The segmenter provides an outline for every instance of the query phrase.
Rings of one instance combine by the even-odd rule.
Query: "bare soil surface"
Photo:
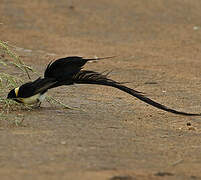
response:
[[[42,103],[42,108],[30,111],[24,110],[11,112],[10,119],[0,122],[0,177],[4,180],[10,179],[23,180],[27,179],[48,180],[64,179],[75,180],[129,180],[142,179],[147,180],[154,179],[201,179],[201,117],[185,117],[165,112],[148,105],[125,93],[113,88],[91,85],[75,85],[51,90],[48,94],[70,106],[80,108],[73,110],[65,109],[58,105],[52,105],[47,102]],[[170,0],[166,1],[156,0],[117,0],[113,1],[103,0],[42,0],[0,0],[0,39],[6,41],[13,45],[16,53],[21,56],[25,63],[34,67],[42,75],[45,68],[49,61],[62,57],[73,55],[88,57],[100,57],[116,55],[119,57],[88,64],[84,68],[100,72],[107,70],[112,70],[110,77],[117,81],[129,81],[127,86],[143,92],[149,97],[172,108],[188,112],[201,112],[200,100],[201,96],[201,23],[200,0]],[[23,124],[18,127],[12,127],[6,122],[18,118],[23,117]],[[14,75],[21,74],[16,70],[10,72],[3,70]],[[32,75],[33,80],[38,76]]]

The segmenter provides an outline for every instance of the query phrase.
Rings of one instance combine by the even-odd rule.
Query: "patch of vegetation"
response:
[[[0,59],[0,63],[4,65],[5,66],[9,64],[13,64],[14,65],[27,75],[29,79],[31,79],[29,74],[29,70],[33,72],[33,68],[30,68],[32,67],[26,65],[19,57],[18,55],[17,55],[9,49],[9,45],[5,42],[0,40],[0,49],[1,57],[2,59]],[[9,63],[6,63],[6,62],[2,60],[6,55],[8,55],[11,59],[12,57],[12,61],[9,61]]]
[[[5,71],[7,71],[5,72],[0,72],[0,119],[9,120],[11,117],[9,115],[11,111],[19,111],[22,107],[23,106],[19,104],[12,100],[6,99],[5,95],[7,94],[9,89],[12,89],[23,83],[22,79],[14,75],[7,73],[6,72],[8,72],[12,69],[11,66],[13,66],[20,70],[20,72],[24,74],[30,79],[30,71],[34,72],[32,68],[26,65],[14,52],[10,50],[9,45],[5,42],[0,40],[0,66],[4,67]],[[11,119],[14,119],[14,122],[16,125],[19,124],[20,121],[18,116],[15,116]]]
[[[14,75],[9,74],[4,72],[0,72],[0,120],[3,119],[9,119],[9,118],[8,114],[12,111],[18,111],[24,109],[28,110],[32,110],[32,108],[31,107],[27,107],[12,100],[6,99],[6,97],[2,97],[2,96],[7,94],[9,90],[19,86],[20,85],[24,83],[22,79]],[[29,80],[31,79],[30,74],[31,73],[29,72],[38,74],[33,68],[27,65],[21,60],[19,56],[12,51],[10,50],[10,46],[5,42],[0,40],[0,66],[5,67],[5,71],[8,72],[11,68],[12,70],[11,66],[13,66],[17,68],[20,72],[22,74],[26,75],[26,76]],[[49,96],[47,99],[49,103],[53,104],[57,104],[65,108],[70,109],[74,109],[70,107],[69,107],[63,103]],[[23,116],[17,117],[17,115],[13,123],[17,126],[20,125],[24,118]]]
[[[0,65],[6,67],[7,71],[8,70],[12,69],[9,67],[13,65],[17,68],[23,73],[26,74],[29,79],[30,79],[29,71],[32,71],[33,73],[33,69],[25,64],[15,53],[10,50],[9,45],[5,42],[0,40]],[[10,100],[6,99],[2,97],[2,94],[4,94],[9,91],[7,90],[18,86],[18,85],[23,83],[23,81],[18,77],[4,72],[0,72],[0,92],[1,96],[0,97],[0,101],[1,111],[5,111],[8,112],[11,106],[16,106],[17,103],[14,102]],[[9,59],[9,60],[7,59],[8,57]]]

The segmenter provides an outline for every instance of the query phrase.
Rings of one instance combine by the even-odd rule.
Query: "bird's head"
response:
[[[19,87],[17,88],[15,88],[11,90],[8,94],[7,99],[11,99],[17,102],[22,103],[18,98],[18,95]]]
[[[15,89],[12,89],[8,94],[7,99],[13,99],[17,98],[16,94]]]

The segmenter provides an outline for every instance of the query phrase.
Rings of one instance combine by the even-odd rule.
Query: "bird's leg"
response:
[[[41,105],[41,104],[40,100],[37,105],[38,107],[39,109]]]
[[[32,106],[32,108],[36,109],[40,108],[42,102],[38,99],[37,98],[37,102]]]

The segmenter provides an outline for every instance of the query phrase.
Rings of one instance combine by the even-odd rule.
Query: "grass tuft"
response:
[[[20,59],[18,55],[17,55],[9,49],[9,45],[5,42],[0,40],[0,44],[1,52],[3,52],[3,56],[7,55],[12,58],[12,61],[9,62],[14,65],[27,75],[30,80],[31,78],[29,72],[30,71],[34,72],[33,71],[33,69],[29,66],[28,66]],[[5,66],[6,64],[6,63],[1,61],[1,64],[2,62]]]
[[[15,112],[19,112],[21,110],[27,110],[29,111],[34,109],[30,106],[25,106],[14,101],[9,99],[3,98],[2,95],[6,95],[3,97],[5,97],[9,90],[19,86],[25,82],[22,79],[17,76],[9,74],[4,72],[0,72],[0,120],[3,119],[9,119],[8,117],[9,113],[15,111]],[[26,75],[29,79],[31,79],[30,72],[38,74],[33,68],[25,64],[20,58],[20,57],[11,50],[10,51],[10,47],[13,47],[9,45],[5,42],[0,40],[0,69],[2,66],[2,70],[4,68],[9,71],[9,68],[14,65],[19,71],[20,69],[20,75],[22,74]],[[51,104],[59,105],[66,109],[72,109],[74,110],[78,108],[72,108],[50,96],[47,96],[47,101]],[[14,117],[16,126],[20,125],[23,121],[24,117],[18,117],[17,120]]]

